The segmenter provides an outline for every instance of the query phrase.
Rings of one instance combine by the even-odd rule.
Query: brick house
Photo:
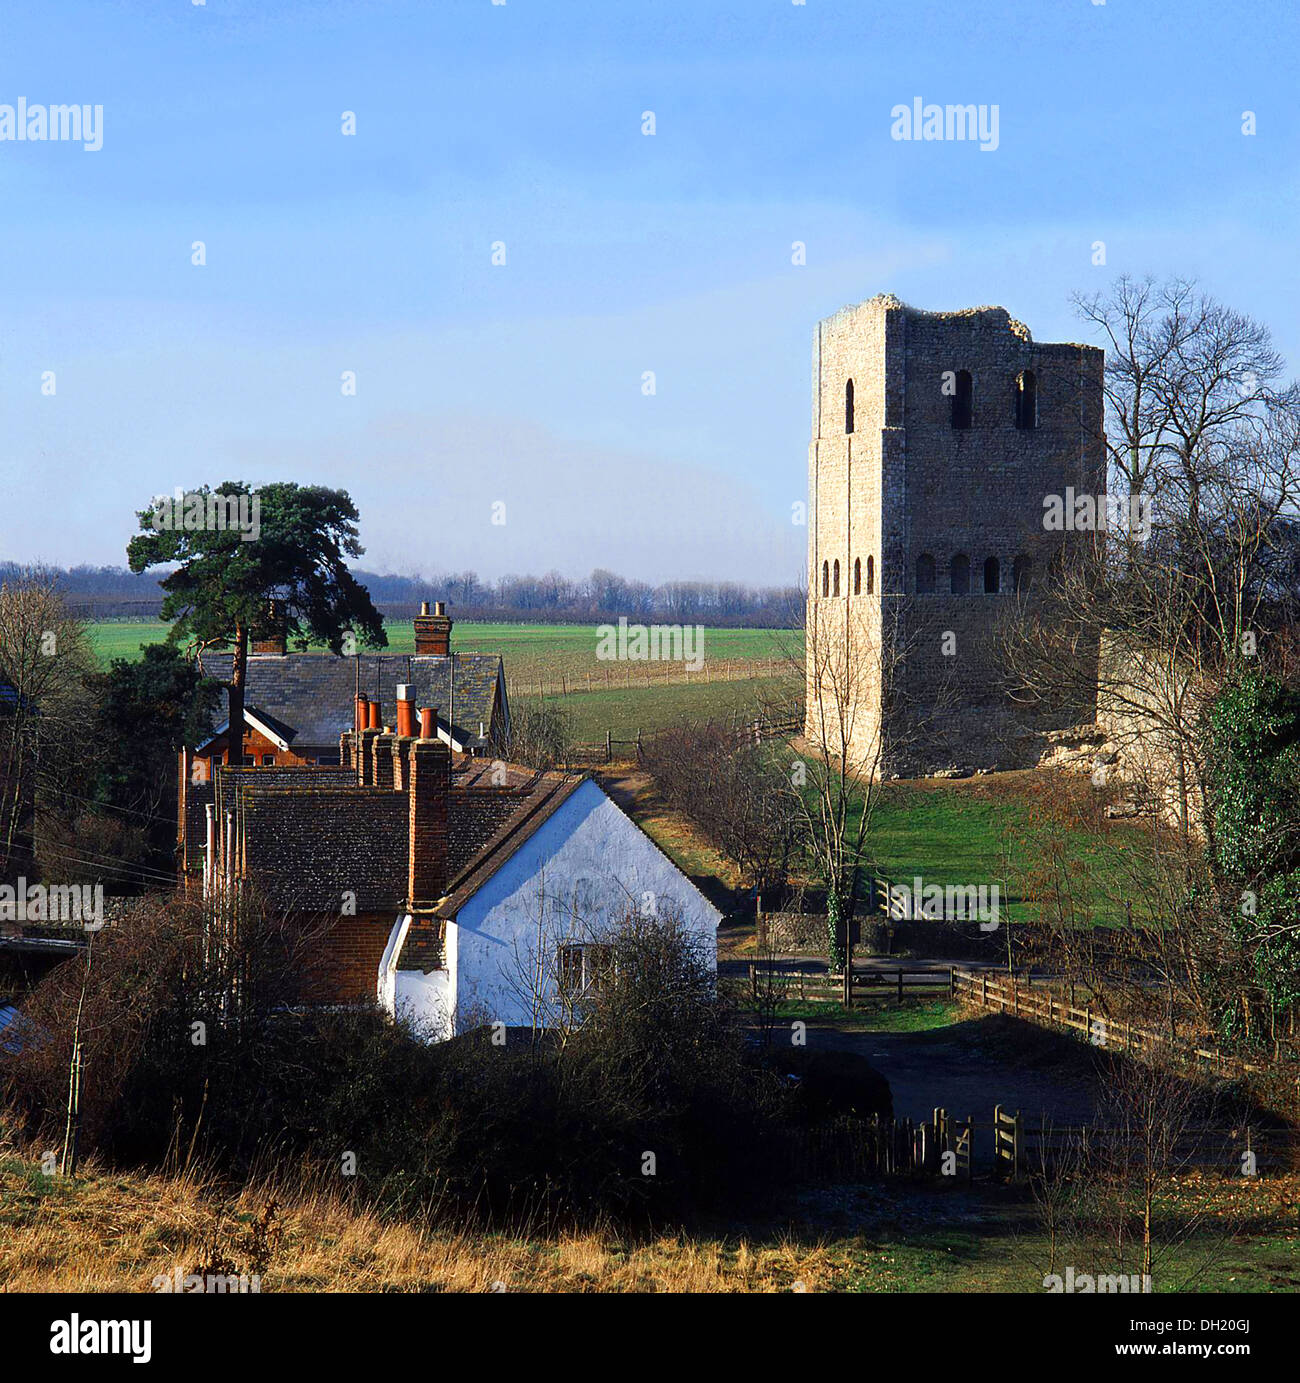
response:
[[[337,1003],[376,1002],[433,1040],[487,1022],[545,1025],[555,1003],[596,980],[603,934],[632,907],[674,913],[696,935],[708,964],[715,965],[718,911],[595,782],[584,777],[542,772],[454,752],[435,728],[435,709],[422,707],[417,726],[412,687],[397,688],[395,731],[361,728],[340,737],[340,765],[215,766],[211,781],[190,787],[190,829],[182,841],[182,868],[210,900],[248,883],[273,904],[319,927],[321,970],[307,999]]]
[[[415,651],[413,655],[364,654],[352,657],[288,652],[283,624],[253,641],[247,663],[242,761],[246,765],[339,764],[339,734],[357,727],[352,707],[364,698],[368,725],[393,724],[397,683],[412,686],[420,703],[445,708],[437,727],[438,736],[458,752],[482,752],[488,745],[502,741],[509,727],[509,708],[502,660],[496,655],[451,652],[452,622],[441,601],[430,614],[427,601],[414,621]],[[240,755],[232,756],[228,720],[182,761],[184,778],[207,780],[213,764],[239,762]],[[202,670],[218,680],[229,681],[231,654],[204,656]]]

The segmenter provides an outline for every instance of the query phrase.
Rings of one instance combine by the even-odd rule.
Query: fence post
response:
[[[955,998],[956,988],[955,967],[949,966],[949,993],[950,999]]]
[[[612,762],[612,731],[607,728],[605,739],[605,751],[607,763]]]
[[[900,967],[898,971],[897,980],[898,980],[897,989],[897,1001],[900,1006],[903,1000],[904,976],[904,970]]]
[[[987,971],[981,971],[981,1007],[987,1008]]]
[[[1012,977],[1013,989],[1013,1014],[1018,1017],[1019,1015],[1019,1003],[1018,980],[1017,976],[1013,973]]]

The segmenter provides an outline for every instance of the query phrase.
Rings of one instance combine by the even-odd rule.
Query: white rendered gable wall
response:
[[[395,974],[395,1000],[398,1012],[450,1035],[450,1001],[454,999],[456,1030],[494,1022],[526,1027],[534,1021],[530,987],[539,941],[539,915],[542,941],[551,953],[569,932],[588,940],[588,934],[572,920],[575,906],[583,919],[616,923],[631,908],[640,911],[648,894],[660,915],[671,912],[700,937],[702,955],[716,970],[716,933],[721,914],[595,783],[581,784],[473,897],[447,927],[446,970],[426,976],[417,971]]]

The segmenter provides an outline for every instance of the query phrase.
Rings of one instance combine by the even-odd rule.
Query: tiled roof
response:
[[[480,724],[490,733],[498,685],[505,699],[503,667],[498,654],[456,653],[450,656],[368,654],[353,658],[324,654],[296,653],[284,655],[250,655],[247,663],[245,704],[276,721],[296,752],[337,750],[339,734],[352,728],[356,692],[381,702],[381,723],[396,723],[396,685],[410,683],[417,706],[436,706],[440,726],[453,722],[459,744],[478,737]],[[223,682],[230,677],[231,654],[205,655],[203,671]]]
[[[483,834],[482,843],[457,871],[450,872],[447,893],[434,911],[440,917],[452,919],[460,909],[572,794],[586,779],[585,775],[572,776],[559,773],[535,773],[525,785],[505,790],[513,797],[514,807],[503,819],[496,819],[481,805],[478,810],[478,825]],[[469,792],[476,795],[486,790],[472,787]]]
[[[219,824],[229,815],[236,825],[248,878],[269,897],[284,907],[336,911],[345,892],[352,894],[358,911],[398,910],[408,902],[408,799],[404,792],[357,785],[350,769],[275,766],[230,768],[221,765],[214,774],[213,795]],[[431,913],[439,919],[451,918],[586,778],[473,759],[454,771],[448,798],[448,878],[445,895]],[[428,934],[413,927],[407,946],[427,946]]]

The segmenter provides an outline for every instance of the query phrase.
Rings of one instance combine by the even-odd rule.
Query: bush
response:
[[[342,1175],[348,1153],[356,1174],[343,1185],[391,1213],[447,1212],[493,1220],[569,1223],[611,1218],[645,1224],[716,1208],[779,1176],[779,1161],[765,1152],[788,1113],[779,1078],[748,1059],[688,934],[671,919],[631,919],[614,931],[609,983],[591,996],[583,1025],[565,1040],[512,1031],[501,1046],[485,1031],[429,1047],[373,1009],[293,1011],[285,1007],[298,964],[274,917],[246,917],[238,986],[205,948],[202,915],[183,904],[144,906],[97,937],[89,969],[73,960],[48,977],[26,1010],[46,1038],[8,1064],[8,1092],[50,1147],[62,1138],[71,1039],[80,1003],[84,1044],[82,1148],[120,1164],[156,1166],[192,1156],[233,1181],[260,1173]],[[264,974],[252,979],[255,955]]]

